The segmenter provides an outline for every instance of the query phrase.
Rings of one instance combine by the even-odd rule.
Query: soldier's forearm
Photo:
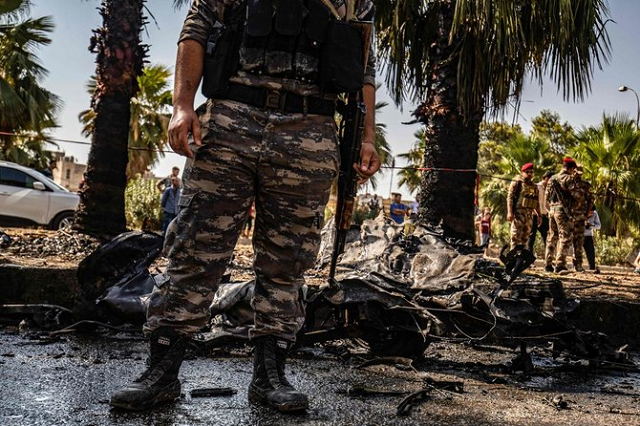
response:
[[[195,96],[199,86],[203,71],[204,47],[199,43],[193,40],[185,40],[179,43],[176,64],[173,103],[174,107],[193,107]]]
[[[363,87],[363,95],[364,101],[367,111],[365,117],[363,133],[363,143],[371,143],[375,145],[375,87],[370,84],[365,84]]]

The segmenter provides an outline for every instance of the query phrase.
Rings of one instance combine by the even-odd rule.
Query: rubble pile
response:
[[[94,237],[72,231],[67,231],[63,230],[57,231],[11,229],[7,229],[1,232],[6,242],[0,250],[0,256],[11,261],[12,258],[17,259],[24,257],[33,258],[53,258],[59,260],[78,261],[84,258],[90,254],[100,246],[101,241]]]

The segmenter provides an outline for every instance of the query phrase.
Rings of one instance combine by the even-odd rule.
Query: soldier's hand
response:
[[[510,213],[508,213],[507,216],[507,220],[508,222],[512,222],[514,218],[514,215]]]
[[[190,132],[193,136],[196,145],[202,146],[200,124],[197,116],[192,106],[187,107],[175,106],[168,128],[168,140],[170,145],[174,152],[192,158],[195,156],[189,147],[188,142],[188,136]]]
[[[360,156],[360,164],[354,163],[353,167],[359,177],[358,184],[361,184],[365,182],[378,171],[381,165],[380,158],[373,143],[369,142],[363,142],[361,147]]]

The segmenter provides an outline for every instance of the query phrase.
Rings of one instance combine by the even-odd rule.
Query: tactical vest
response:
[[[335,18],[321,0],[247,0],[246,4],[233,8],[225,19],[225,25],[220,25],[209,39],[205,61],[205,82],[202,92],[209,97],[221,97],[231,75],[240,70],[253,74],[292,79],[321,86],[327,93],[353,92],[361,89],[364,83],[363,41],[360,31],[348,24]],[[246,14],[238,13],[246,9]],[[216,74],[215,80],[209,77]]]
[[[533,184],[529,184],[523,181],[522,182],[522,186],[516,205],[518,208],[535,209],[538,204],[538,200],[537,187]]]

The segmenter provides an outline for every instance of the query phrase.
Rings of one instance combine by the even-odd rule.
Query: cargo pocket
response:
[[[195,255],[196,234],[199,227],[198,208],[197,200],[199,191],[193,191],[185,190],[181,196],[178,203],[180,210],[177,217],[171,223],[167,229],[165,240],[164,250],[165,254],[173,260],[187,257],[191,257]]]

